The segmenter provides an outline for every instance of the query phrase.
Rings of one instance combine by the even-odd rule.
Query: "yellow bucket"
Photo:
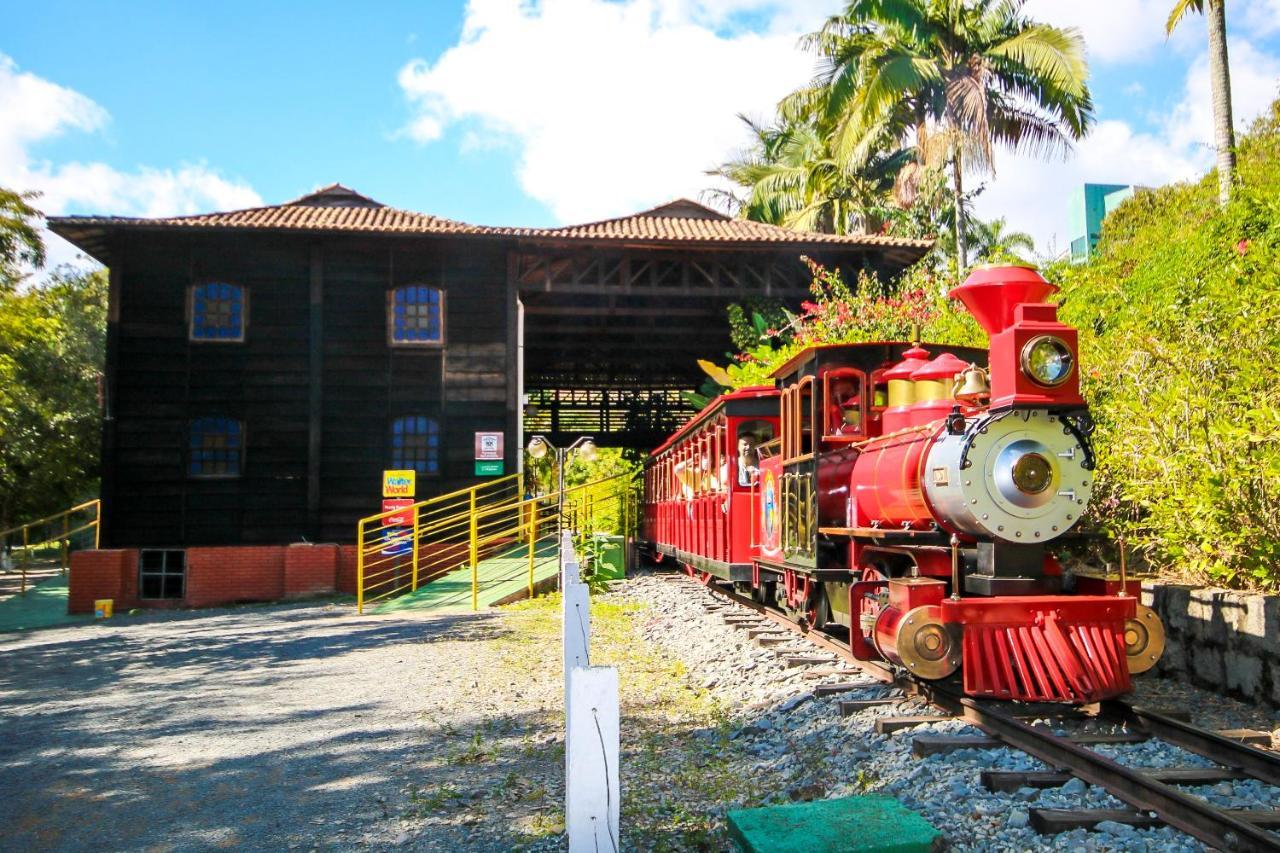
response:
[[[101,600],[95,600],[94,607],[95,618],[102,619],[110,618],[113,613],[113,599],[103,599]]]

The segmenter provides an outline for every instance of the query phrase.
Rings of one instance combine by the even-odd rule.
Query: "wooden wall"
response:
[[[506,250],[500,246],[444,240],[407,243],[386,238],[167,235],[135,235],[113,249],[114,322],[109,335],[108,419],[104,454],[105,546],[182,546],[353,540],[356,519],[380,509],[380,474],[390,463],[389,436],[391,418],[419,413],[437,418],[442,428],[441,476],[419,481],[420,498],[473,483],[473,432],[499,429],[507,433],[507,472],[514,471],[519,438],[515,435],[514,302],[506,283]],[[408,282],[439,285],[447,292],[444,349],[395,349],[386,343],[386,292]],[[244,344],[213,344],[188,341],[186,303],[188,286],[211,277],[249,288],[249,321]],[[226,480],[188,479],[185,468],[189,420],[206,415],[234,416],[245,423],[246,454],[242,477]]]

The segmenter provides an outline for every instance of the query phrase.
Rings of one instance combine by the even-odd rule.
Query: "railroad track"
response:
[[[1195,726],[1175,714],[1154,712],[1116,699],[1081,708],[1039,704],[1010,710],[1007,704],[966,698],[955,684],[915,681],[880,663],[856,660],[844,642],[819,632],[804,630],[780,612],[712,583],[704,587],[723,602],[704,606],[708,611],[722,610],[726,622],[746,631],[758,644],[788,646],[787,632],[800,637],[823,652],[810,658],[788,651],[787,664],[817,667],[837,661],[853,665],[857,671],[902,691],[902,698],[841,701],[841,713],[855,713],[869,706],[893,704],[915,697],[937,708],[938,714],[878,718],[875,729],[882,735],[941,720],[960,719],[984,731],[985,737],[916,737],[913,752],[918,757],[959,749],[1013,747],[1058,770],[1045,772],[983,771],[981,782],[992,791],[1009,791],[1024,787],[1048,788],[1064,785],[1074,777],[1101,788],[1133,810],[1065,809],[1030,808],[1030,825],[1038,832],[1048,835],[1110,821],[1141,827],[1167,824],[1217,849],[1232,851],[1280,851],[1280,836],[1268,830],[1280,828],[1280,809],[1228,810],[1176,788],[1249,778],[1280,787],[1280,754],[1258,746],[1270,746],[1270,734],[1245,730],[1215,732]],[[1096,750],[1096,746],[1146,742],[1155,738],[1216,763],[1216,767],[1144,768],[1126,766]],[[1060,734],[1045,726],[1028,724],[1026,718],[1068,721],[1091,719],[1123,725],[1128,730],[1117,734]],[[852,683],[817,684],[814,696],[831,695],[860,686]],[[755,613],[751,616],[730,610],[732,604]],[[819,672],[837,675],[846,670],[827,669]],[[682,575],[667,575],[695,585]]]

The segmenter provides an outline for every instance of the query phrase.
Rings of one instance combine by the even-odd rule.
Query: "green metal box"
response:
[[[597,533],[595,537],[598,555],[596,573],[598,577],[609,580],[625,578],[626,563],[625,556],[625,540],[622,536]]]

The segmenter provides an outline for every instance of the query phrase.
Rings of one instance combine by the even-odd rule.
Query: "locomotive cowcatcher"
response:
[[[1048,546],[1063,541],[1087,509],[1093,482],[1092,420],[1080,394],[1078,336],[1047,299],[1058,289],[1028,266],[981,267],[953,292],[990,336],[989,349],[902,342],[813,346],[774,371],[775,387],[744,388],[717,398],[653,453],[646,466],[643,544],[657,560],[672,559],[703,580],[722,579],[815,629],[847,630],[853,656],[887,662],[925,680],[961,675],[969,696],[1088,704],[1130,691],[1130,676],[1152,667],[1164,649],[1163,627],[1153,611],[1139,602],[1139,582],[1076,576],[1067,590],[1061,565]]]

